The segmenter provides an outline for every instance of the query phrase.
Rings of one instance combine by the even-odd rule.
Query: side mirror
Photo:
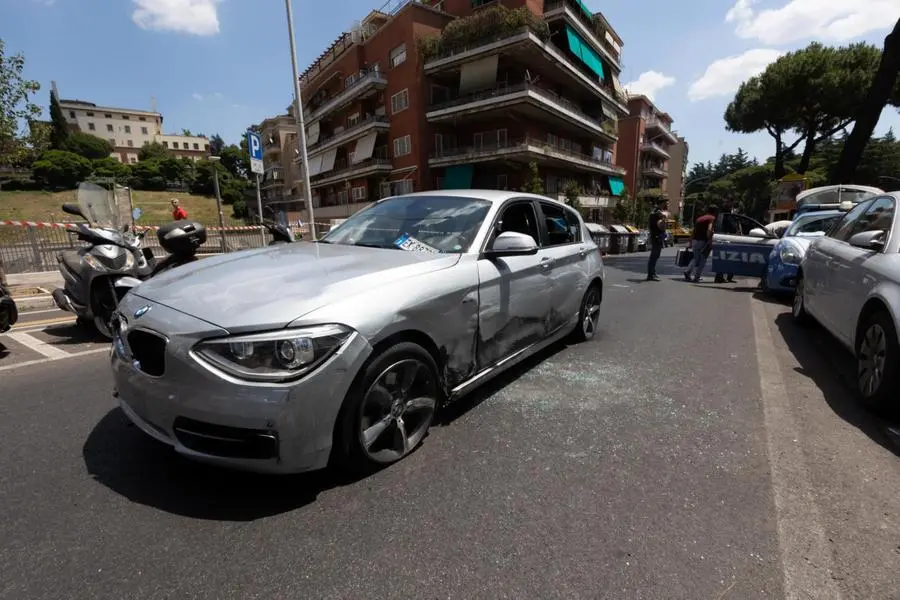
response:
[[[71,215],[78,216],[86,220],[89,220],[82,212],[79,206],[74,204],[66,203],[61,206],[63,212]]]
[[[499,234],[495,239],[491,247],[485,254],[491,257],[521,256],[528,255],[533,255],[537,253],[538,249],[537,243],[532,236],[521,233],[508,231]]]
[[[875,230],[857,233],[849,238],[848,243],[852,246],[865,249],[879,251],[885,247],[884,234],[885,232],[881,230]]]
[[[750,230],[748,234],[750,237],[761,238],[767,238],[772,237],[762,228],[757,227]]]

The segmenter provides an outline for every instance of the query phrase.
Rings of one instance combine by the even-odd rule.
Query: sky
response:
[[[37,101],[47,106],[51,81],[56,81],[62,98],[86,100],[102,105],[149,110],[154,106],[163,114],[165,132],[220,133],[228,143],[236,143],[248,126],[285,111],[293,96],[290,54],[284,3],[280,0],[0,0],[0,33],[8,54],[22,52],[26,60],[25,75],[43,85]],[[689,141],[689,162],[713,160],[740,147],[762,161],[774,152],[774,141],[765,133],[750,135],[727,133],[722,115],[740,82],[756,74],[782,54],[816,41],[835,46],[863,40],[881,48],[885,36],[900,16],[899,0],[584,0],[590,9],[602,12],[624,41],[622,82],[630,92],[645,94],[674,118],[674,128]],[[299,68],[302,72],[331,42],[384,0],[293,0]],[[889,106],[882,115],[876,135],[892,127],[900,133],[900,113]]]

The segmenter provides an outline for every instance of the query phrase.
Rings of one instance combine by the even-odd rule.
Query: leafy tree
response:
[[[0,164],[7,164],[22,151],[22,146],[19,139],[21,122],[25,120],[32,120],[40,116],[41,108],[29,100],[40,89],[39,82],[23,78],[25,59],[21,53],[9,56],[6,55],[4,42],[0,38]]]
[[[218,175],[221,189],[224,181],[230,177],[230,173],[220,163],[207,160],[200,160],[195,165],[195,177],[191,187],[191,193],[210,196],[215,194],[214,185],[214,173],[218,171]]]
[[[221,163],[232,176],[242,179],[248,179],[250,172],[250,158],[246,140],[245,138],[241,143],[240,147],[233,144],[226,147],[220,153]]]
[[[162,174],[159,161],[152,159],[151,160],[141,161],[131,166],[132,171],[131,186],[136,189],[143,190],[164,191],[167,186],[166,178]]]
[[[743,83],[725,112],[726,126],[731,131],[748,133],[766,130],[776,141],[775,178],[783,176],[784,154],[803,143],[804,148],[797,172],[804,173],[809,166],[816,144],[842,130],[850,124],[863,100],[867,83],[874,73],[878,59],[878,51],[873,45],[857,44],[835,48],[813,43],[805,48],[786,54],[768,66],[763,73]],[[799,137],[788,145],[783,138],[792,131]]]
[[[35,181],[48,188],[55,189],[62,188],[71,189],[90,175],[92,171],[92,165],[89,160],[75,153],[59,150],[48,150],[32,166]]]
[[[242,219],[248,217],[248,212],[245,200],[241,199],[236,201],[232,204],[232,218],[237,219]]]
[[[107,157],[113,152],[114,148],[107,140],[82,132],[72,132],[68,136],[63,145],[62,149],[82,156],[90,160]]]
[[[544,195],[544,182],[540,175],[537,163],[534,161],[529,162],[529,176],[522,190],[523,192]]]
[[[94,177],[113,178],[122,181],[127,181],[131,175],[132,171],[129,165],[121,162],[111,157],[107,157],[91,160]]]
[[[582,207],[579,198],[582,195],[583,191],[580,185],[573,181],[570,181],[566,186],[564,191],[565,199],[565,203],[572,208],[580,212],[582,211]]]
[[[884,47],[878,67],[872,79],[865,98],[858,107],[854,115],[855,123],[853,130],[844,145],[832,179],[833,183],[849,183],[852,179],[884,108],[889,102],[900,107],[900,20],[899,18],[892,32],[885,38]]]
[[[55,93],[51,89],[50,98],[50,106],[49,110],[51,119],[51,125],[50,142],[51,148],[60,150],[64,148],[70,133],[69,127],[59,103],[58,99]]]
[[[620,199],[617,203],[613,208],[612,212],[614,221],[617,223],[623,223],[627,220],[629,211],[625,204],[626,200]]]
[[[183,136],[187,136],[189,137],[193,135],[189,129],[182,129],[181,135]]]
[[[171,156],[169,150],[162,144],[158,142],[150,142],[144,144],[139,151],[138,156],[138,160],[141,161],[156,159],[160,160]]]
[[[192,160],[182,157],[168,156],[158,161],[160,175],[165,178],[168,182],[181,182],[189,185],[193,181],[194,175],[194,166]]]
[[[211,155],[215,156],[219,156],[222,151],[225,147],[225,142],[219,134],[215,134],[209,139],[210,151]]]

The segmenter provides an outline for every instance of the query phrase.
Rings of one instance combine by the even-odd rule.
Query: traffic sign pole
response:
[[[311,191],[305,124],[301,96],[294,31],[292,7],[292,0],[285,0],[292,66],[293,82],[295,106],[299,137],[302,169],[304,176],[304,197],[309,220],[310,240],[316,241],[316,229],[314,209]]]
[[[262,203],[261,197],[260,182],[260,175],[256,173],[256,192],[258,212],[259,217],[261,224],[261,232],[262,246],[266,246],[266,227],[262,224],[263,220]]]
[[[248,150],[250,157],[250,162],[251,170],[256,176],[256,190],[258,214],[261,226],[261,235],[263,246],[266,246],[266,239],[265,228],[263,224],[263,216],[260,186],[261,176],[264,172],[263,152],[260,135],[252,131],[247,131]]]

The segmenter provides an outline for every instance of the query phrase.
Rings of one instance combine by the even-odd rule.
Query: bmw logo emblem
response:
[[[143,306],[135,311],[134,316],[135,319],[142,317],[145,314],[151,309],[151,306]]]

